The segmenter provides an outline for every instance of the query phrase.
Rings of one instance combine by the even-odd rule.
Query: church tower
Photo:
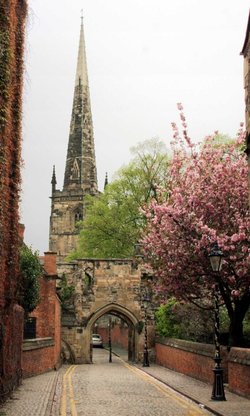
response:
[[[56,179],[55,166],[53,169],[52,182],[51,209],[49,243],[49,249],[57,253],[59,258],[61,259],[77,247],[78,235],[77,222],[83,218],[84,214],[84,200],[86,195],[95,195],[98,193],[97,186],[97,178],[92,118],[89,89],[83,23],[83,18],[81,18],[81,24],[77,66],[74,90],[73,106],[71,118],[68,146],[65,170],[63,190],[56,189]]]

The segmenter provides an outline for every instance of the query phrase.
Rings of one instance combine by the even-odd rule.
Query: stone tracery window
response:
[[[82,213],[78,211],[76,212],[75,213],[75,223],[76,223],[82,220],[83,218]]]
[[[72,169],[72,179],[79,179],[80,177],[80,172],[79,165],[76,158],[75,158]]]

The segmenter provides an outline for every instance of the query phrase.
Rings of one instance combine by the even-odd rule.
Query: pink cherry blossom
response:
[[[145,209],[145,214],[148,221],[147,232],[143,240],[145,252],[148,261],[155,270],[155,280],[168,297],[173,295],[178,298],[207,304],[211,298],[215,279],[220,279],[221,298],[230,310],[231,317],[239,311],[241,303],[250,306],[250,218],[249,214],[247,176],[248,171],[246,158],[242,148],[245,138],[245,133],[241,125],[235,141],[216,145],[215,136],[208,136],[198,145],[193,144],[187,133],[187,126],[182,104],[178,102],[178,107],[181,117],[181,123],[185,124],[183,137],[180,137],[177,125],[173,123],[174,140],[173,145],[173,156],[171,165],[167,173],[169,188],[165,193],[160,193],[159,202],[154,201],[149,207]],[[215,241],[219,244],[224,254],[224,260],[221,273],[215,277],[212,273],[208,255]],[[239,307],[235,308],[236,299]]]

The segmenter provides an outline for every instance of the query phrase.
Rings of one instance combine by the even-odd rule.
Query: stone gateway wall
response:
[[[70,354],[73,354],[75,362],[91,362],[91,334],[93,330],[95,322],[102,316],[106,314],[112,314],[121,318],[126,322],[129,328],[129,357],[134,360],[138,360],[141,352],[143,351],[143,333],[139,330],[143,321],[145,316],[145,312],[142,307],[141,296],[142,292],[148,284],[148,274],[130,259],[82,259],[75,262],[58,264],[58,274],[67,278],[68,284],[74,286],[75,290],[71,300],[64,307],[62,315],[62,338],[66,345],[70,346]],[[154,339],[154,320],[153,307],[148,309],[148,325],[149,339]]]

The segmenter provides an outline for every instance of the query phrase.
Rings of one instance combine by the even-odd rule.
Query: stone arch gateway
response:
[[[128,359],[135,361],[138,354],[138,331],[135,329],[138,328],[139,321],[137,317],[127,309],[120,305],[115,303],[111,303],[106,305],[98,310],[90,317],[86,328],[84,340],[86,344],[86,349],[88,352],[88,346],[90,346],[92,328],[95,322],[101,317],[107,314],[113,314],[123,319],[128,325],[129,329],[128,352]],[[90,360],[91,362],[91,347],[89,351]]]
[[[144,332],[142,329],[145,316],[145,311],[142,304],[141,299],[143,291],[150,286],[150,273],[145,270],[131,259],[81,259],[73,262],[58,264],[58,274],[65,277],[69,285],[74,287],[74,293],[70,300],[63,305],[62,320],[62,337],[66,344],[69,345],[75,358],[76,363],[92,363],[91,344],[91,336],[94,324],[98,319],[107,314],[116,316],[125,321],[128,327],[128,359],[134,361],[140,361],[143,353],[144,343]],[[151,304],[147,310],[148,333],[149,347],[152,357],[154,354],[154,309]]]

